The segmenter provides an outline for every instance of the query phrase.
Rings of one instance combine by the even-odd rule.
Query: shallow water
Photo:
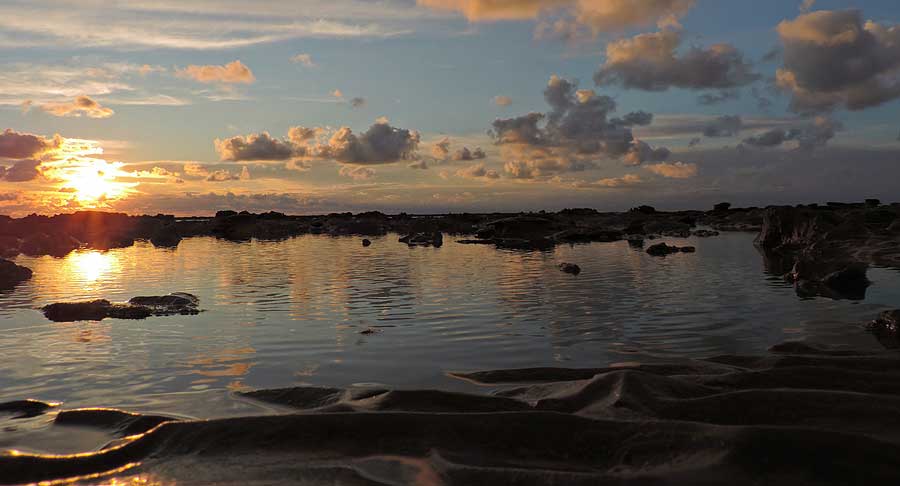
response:
[[[763,259],[752,245],[752,235],[734,233],[706,239],[670,239],[678,245],[695,244],[698,253],[654,258],[621,242],[558,247],[550,252],[503,251],[487,246],[457,244],[449,237],[442,248],[410,248],[397,242],[397,234],[373,239],[373,246],[363,249],[359,238],[310,235],[280,242],[235,243],[209,238],[185,239],[175,251],[155,248],[146,243],[106,252],[82,251],[62,259],[18,257],[17,263],[31,267],[36,275],[30,282],[0,296],[0,401],[27,398],[63,401],[67,407],[106,406],[206,417],[244,414],[255,406],[231,399],[228,391],[310,383],[337,386],[376,382],[396,388],[426,387],[457,388],[472,386],[444,376],[447,371],[545,366],[586,367],[617,363],[764,351],[773,344],[795,339],[844,344],[863,349],[882,348],[860,325],[881,310],[900,304],[900,273],[884,268],[869,271],[873,284],[864,302],[800,299],[779,277],[765,274]],[[137,321],[50,323],[35,309],[49,302],[96,298],[124,301],[135,295],[163,294],[181,290],[199,295],[204,312],[196,316],[163,317]],[[579,263],[583,272],[575,277],[556,269],[560,261]],[[381,331],[363,336],[360,331],[371,327]]]

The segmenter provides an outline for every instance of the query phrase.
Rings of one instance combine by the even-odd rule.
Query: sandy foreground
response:
[[[761,356],[722,356],[685,362],[597,369],[550,368],[488,371],[453,375],[484,386],[485,395],[428,390],[346,389],[307,387],[252,391],[245,397],[297,410],[280,415],[207,420],[184,420],[105,409],[60,410],[34,402],[5,405],[5,417],[55,415],[51,428],[102,432],[113,439],[102,448],[72,455],[44,455],[10,451],[0,457],[0,484],[25,484],[51,481],[69,484],[221,485],[307,485],[636,484],[900,484],[900,358],[894,353],[864,354],[850,350],[786,343]]]

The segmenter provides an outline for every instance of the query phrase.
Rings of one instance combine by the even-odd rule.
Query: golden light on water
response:
[[[81,251],[70,254],[66,259],[66,273],[73,279],[88,283],[92,283],[102,279],[113,272],[117,271],[119,264],[118,258],[115,254],[110,252],[88,251]]]

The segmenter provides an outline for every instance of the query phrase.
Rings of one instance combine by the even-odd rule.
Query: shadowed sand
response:
[[[246,397],[297,409],[297,414],[198,421],[184,421],[104,409],[60,411],[53,427],[73,425],[103,429],[117,439],[98,451],[66,456],[11,454],[0,456],[0,484],[17,484],[76,477],[151,477],[162,484],[338,484],[361,485],[416,484],[740,484],[899,484],[900,469],[900,359],[894,354],[867,354],[788,343],[763,356],[723,356],[683,363],[580,370],[543,368],[460,373],[453,376],[496,388],[491,396],[429,390],[348,389],[303,387],[247,392]],[[32,402],[18,402],[32,413],[41,409]]]

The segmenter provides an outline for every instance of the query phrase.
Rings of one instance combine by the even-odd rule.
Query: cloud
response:
[[[312,153],[319,158],[326,158],[349,164],[386,164],[410,159],[414,156],[420,140],[419,134],[414,131],[393,127],[385,123],[375,123],[368,130],[358,135],[353,133],[349,127],[343,127],[337,130],[326,143],[315,147]]]
[[[492,101],[495,105],[503,107],[507,107],[511,105],[513,101],[511,97],[503,95],[498,95],[493,98]]]
[[[688,144],[689,147],[694,147],[700,144],[701,142],[701,138],[697,137],[695,137],[691,139]]]
[[[783,21],[776,27],[784,49],[784,64],[776,73],[776,85],[792,95],[790,109],[797,113],[823,113],[842,106],[850,110],[860,110],[879,105],[900,97],[900,24],[887,25],[871,21],[864,22],[860,10],[841,10],[837,11],[819,11],[803,14],[792,20]]]
[[[624,176],[616,178],[605,178],[598,180],[594,183],[588,185],[594,185],[603,187],[614,188],[626,187],[641,184],[644,182],[639,175],[633,174],[625,174]]]
[[[507,20],[544,19],[543,25],[537,30],[545,35],[564,36],[598,35],[605,32],[618,32],[635,27],[641,27],[656,24],[671,24],[688,12],[694,4],[694,0],[428,0],[416,0],[419,4],[433,8],[460,12],[469,20],[474,22]]]
[[[456,175],[460,177],[472,179],[484,178],[489,179],[499,179],[500,177],[499,173],[495,170],[485,168],[484,164],[476,164],[456,171]]]
[[[311,55],[306,53],[301,53],[291,57],[291,62],[295,63],[300,64],[306,67],[314,67],[317,65],[313,61]]]
[[[102,105],[88,96],[78,96],[71,102],[58,102],[48,103],[41,105],[41,109],[46,112],[55,116],[62,117],[78,117],[85,115],[91,118],[108,118],[114,114],[113,110]]]
[[[5,129],[0,135],[0,158],[15,159],[25,159],[39,156],[48,151],[58,148],[62,142],[62,137],[57,135],[50,139],[37,135],[26,133],[22,133],[9,129]]]
[[[681,54],[677,52],[682,40],[682,33],[677,30],[664,30],[659,32],[642,34],[612,42],[606,48],[606,61],[593,76],[597,85],[620,85],[628,89],[638,89],[650,91],[663,91],[673,87],[693,90],[714,89],[722,90],[746,85],[760,79],[759,75],[754,73],[750,64],[745,61],[742,53],[729,44],[716,44],[707,48],[691,47]]]
[[[10,182],[26,182],[36,179],[40,174],[38,168],[42,163],[40,160],[27,159],[17,161],[10,168],[0,166],[0,179]]]
[[[350,105],[354,108],[360,108],[366,105],[366,99],[361,97],[354,97],[349,101]]]
[[[214,141],[215,148],[221,160],[229,161],[276,160],[286,160],[292,158],[295,154],[294,148],[290,142],[271,137],[266,131],[261,133],[242,136],[236,136],[222,140],[218,139]],[[294,136],[300,136],[299,132],[292,132]]]
[[[206,176],[206,182],[246,181],[251,179],[248,167],[244,166],[240,173],[235,174],[227,170],[222,169],[211,172]]]
[[[648,144],[640,140],[634,140],[631,146],[624,156],[623,161],[627,165],[639,165],[645,162],[665,161],[671,154],[670,150],[664,147],[658,148],[653,148]]]
[[[487,158],[485,152],[480,148],[476,148],[473,150],[471,150],[467,147],[463,147],[455,151],[453,156],[453,160],[458,161],[469,161],[481,159]]]
[[[698,97],[698,103],[702,105],[709,106],[718,104],[733,100],[739,99],[740,95],[739,91],[734,89],[725,89],[727,90],[722,90],[715,93],[705,93],[699,96]]]
[[[199,82],[209,84],[252,84],[256,79],[250,68],[244,65],[239,59],[223,65],[190,65],[185,68],[175,70],[176,76],[184,78],[192,79]]]
[[[609,118],[609,114],[617,110],[616,102],[611,97],[598,95],[591,90],[577,90],[577,82],[553,75],[544,91],[544,97],[551,110],[545,113],[531,113],[513,118],[495,120],[489,134],[501,148],[501,155],[506,161],[504,168],[513,178],[532,178],[557,174],[562,172],[579,171],[594,167],[599,160],[624,157],[627,164],[638,162],[646,156],[654,158],[668,153],[667,149],[653,149],[643,142],[635,144],[631,126],[652,123],[652,114],[640,111],[630,113],[621,118]]]
[[[437,142],[432,144],[431,151],[432,156],[437,159],[441,160],[445,160],[449,157],[450,149],[450,142],[449,138],[445,137]]]
[[[244,0],[214,0],[134,2],[30,0],[22,1],[0,2],[0,48],[38,47],[85,48],[97,47],[120,50],[155,49],[216,50],[241,48],[302,38],[386,38],[411,33],[412,21],[422,17],[421,12],[394,4],[378,3],[376,7],[354,0],[310,0],[295,4],[274,0],[256,0],[249,11]],[[390,25],[381,25],[380,20],[390,20]]]
[[[703,129],[703,136],[712,138],[719,137],[732,137],[738,135],[743,126],[743,119],[738,115],[723,115],[709,122]]]
[[[782,128],[776,128],[744,139],[742,143],[754,147],[762,148],[777,147],[789,142],[795,142],[798,149],[805,150],[812,150],[816,148],[823,147],[835,136],[836,132],[842,130],[843,126],[840,122],[824,116],[817,116],[809,123],[800,127]]]
[[[342,98],[344,97],[343,93],[340,89],[336,89],[331,92],[331,95],[336,98]]]
[[[692,163],[674,162],[670,163],[662,162],[663,163],[654,164],[645,166],[645,169],[653,173],[661,176],[667,178],[683,179],[695,177],[698,173],[698,168],[696,164]]]
[[[355,180],[366,180],[374,177],[376,172],[372,169],[367,167],[351,166],[342,166],[339,171],[340,176],[349,177]]]

